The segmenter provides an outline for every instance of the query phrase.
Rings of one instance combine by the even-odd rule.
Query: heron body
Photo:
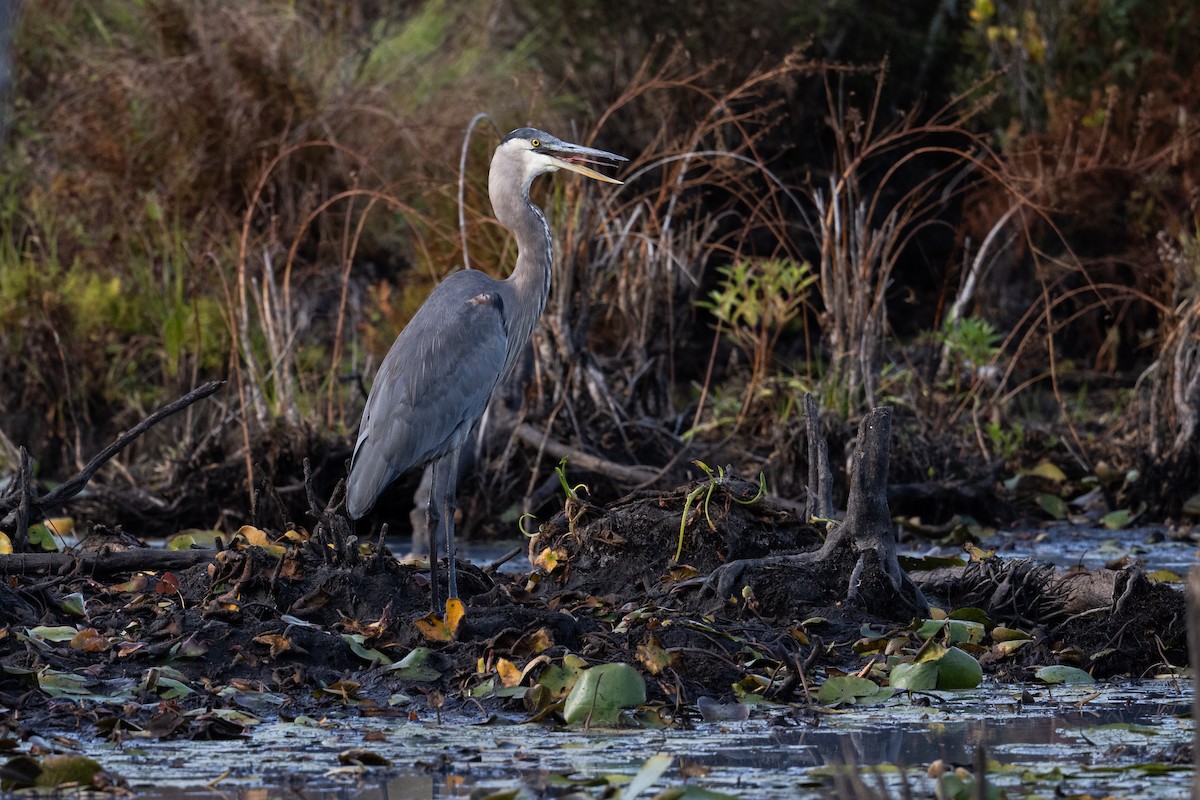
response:
[[[458,598],[453,529],[460,455],[474,427],[484,413],[493,391],[512,371],[545,306],[550,290],[553,251],[549,227],[540,209],[530,200],[530,186],[537,176],[565,168],[594,179],[620,183],[582,165],[585,160],[625,161],[621,156],[565,142],[534,128],[521,128],[506,136],[494,152],[489,177],[489,194],[497,219],[512,232],[518,243],[518,259],[511,277],[499,281],[471,268],[450,274],[437,286],[398,337],[381,364],[365,406],[347,482],[347,512],[355,520],[369,512],[382,492],[406,471],[428,464],[434,465],[429,510],[431,589],[435,612],[441,607],[437,577],[437,541],[443,534],[447,545],[449,598]]]

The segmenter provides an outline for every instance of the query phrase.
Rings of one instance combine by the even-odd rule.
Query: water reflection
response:
[[[925,766],[937,759],[970,765],[977,745],[986,745],[990,758],[1040,771],[1054,767],[1111,766],[1120,759],[1094,743],[1106,736],[1137,741],[1139,733],[1096,730],[1114,724],[1155,725],[1155,748],[1191,740],[1190,723],[1175,718],[1190,709],[1184,685],[1162,681],[1122,687],[1039,688],[1024,707],[1018,707],[1011,690],[988,689],[929,698],[930,706],[911,705],[900,697],[883,706],[830,715],[795,709],[759,709],[747,722],[701,724],[689,730],[587,732],[530,725],[481,725],[465,719],[447,725],[352,717],[320,729],[285,723],[261,724],[243,743],[139,742],[120,746],[98,741],[84,746],[87,754],[127,779],[139,796],[153,800],[399,800],[468,797],[473,790],[524,787],[522,797],[562,793],[547,782],[554,776],[569,776],[575,781],[637,771],[647,757],[660,751],[678,758],[663,780],[675,786],[683,780],[677,767],[684,762],[703,774],[693,780],[703,786],[742,797],[749,786],[760,799],[826,796],[808,771],[831,763],[908,765],[910,779],[922,782]],[[340,765],[337,754],[349,748],[366,748],[394,766],[356,770]],[[1171,776],[1142,776],[1160,788],[1175,787]]]

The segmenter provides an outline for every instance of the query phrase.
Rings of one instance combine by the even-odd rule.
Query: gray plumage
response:
[[[564,168],[604,182],[620,183],[582,165],[582,161],[597,158],[624,162],[621,156],[561,141],[537,129],[523,128],[506,135],[494,153],[489,176],[489,193],[497,219],[516,236],[519,257],[511,277],[499,281],[473,269],[451,273],[434,290],[396,340],[380,366],[365,406],[347,483],[347,511],[354,520],[367,514],[386,487],[410,469],[433,463],[433,480],[429,508],[431,587],[435,612],[440,606],[436,571],[438,533],[444,529],[447,546],[450,598],[457,598],[453,523],[459,454],[486,408],[493,390],[511,373],[546,304],[550,289],[552,250],[550,231],[542,212],[530,199],[529,189],[536,176]]]

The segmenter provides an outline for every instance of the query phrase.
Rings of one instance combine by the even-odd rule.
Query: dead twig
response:
[[[41,496],[36,496],[31,487],[31,471],[29,467],[27,454],[23,457],[18,489],[14,494],[0,499],[0,514],[6,515],[0,524],[15,524],[14,549],[24,549],[27,527],[33,512],[44,513],[45,509],[62,505],[83,490],[101,467],[156,424],[214,393],[224,385],[225,381],[212,381],[197,388],[166,406],[156,411],[119,437],[90,461],[78,474]],[[18,513],[10,523],[10,515],[15,508]]]
[[[541,449],[555,459],[567,458],[572,466],[579,469],[597,473],[630,484],[648,483],[656,479],[658,471],[645,467],[623,465],[567,446],[545,435],[535,427],[524,422],[516,427],[515,436],[530,446]]]

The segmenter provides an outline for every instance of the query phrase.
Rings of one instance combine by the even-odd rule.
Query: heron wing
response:
[[[368,512],[384,489],[407,470],[429,462],[462,445],[481,416],[498,381],[505,359],[507,340],[500,296],[479,280],[491,281],[479,273],[459,272],[442,282],[398,337],[380,367],[365,406],[347,485],[347,510],[355,520]]]

